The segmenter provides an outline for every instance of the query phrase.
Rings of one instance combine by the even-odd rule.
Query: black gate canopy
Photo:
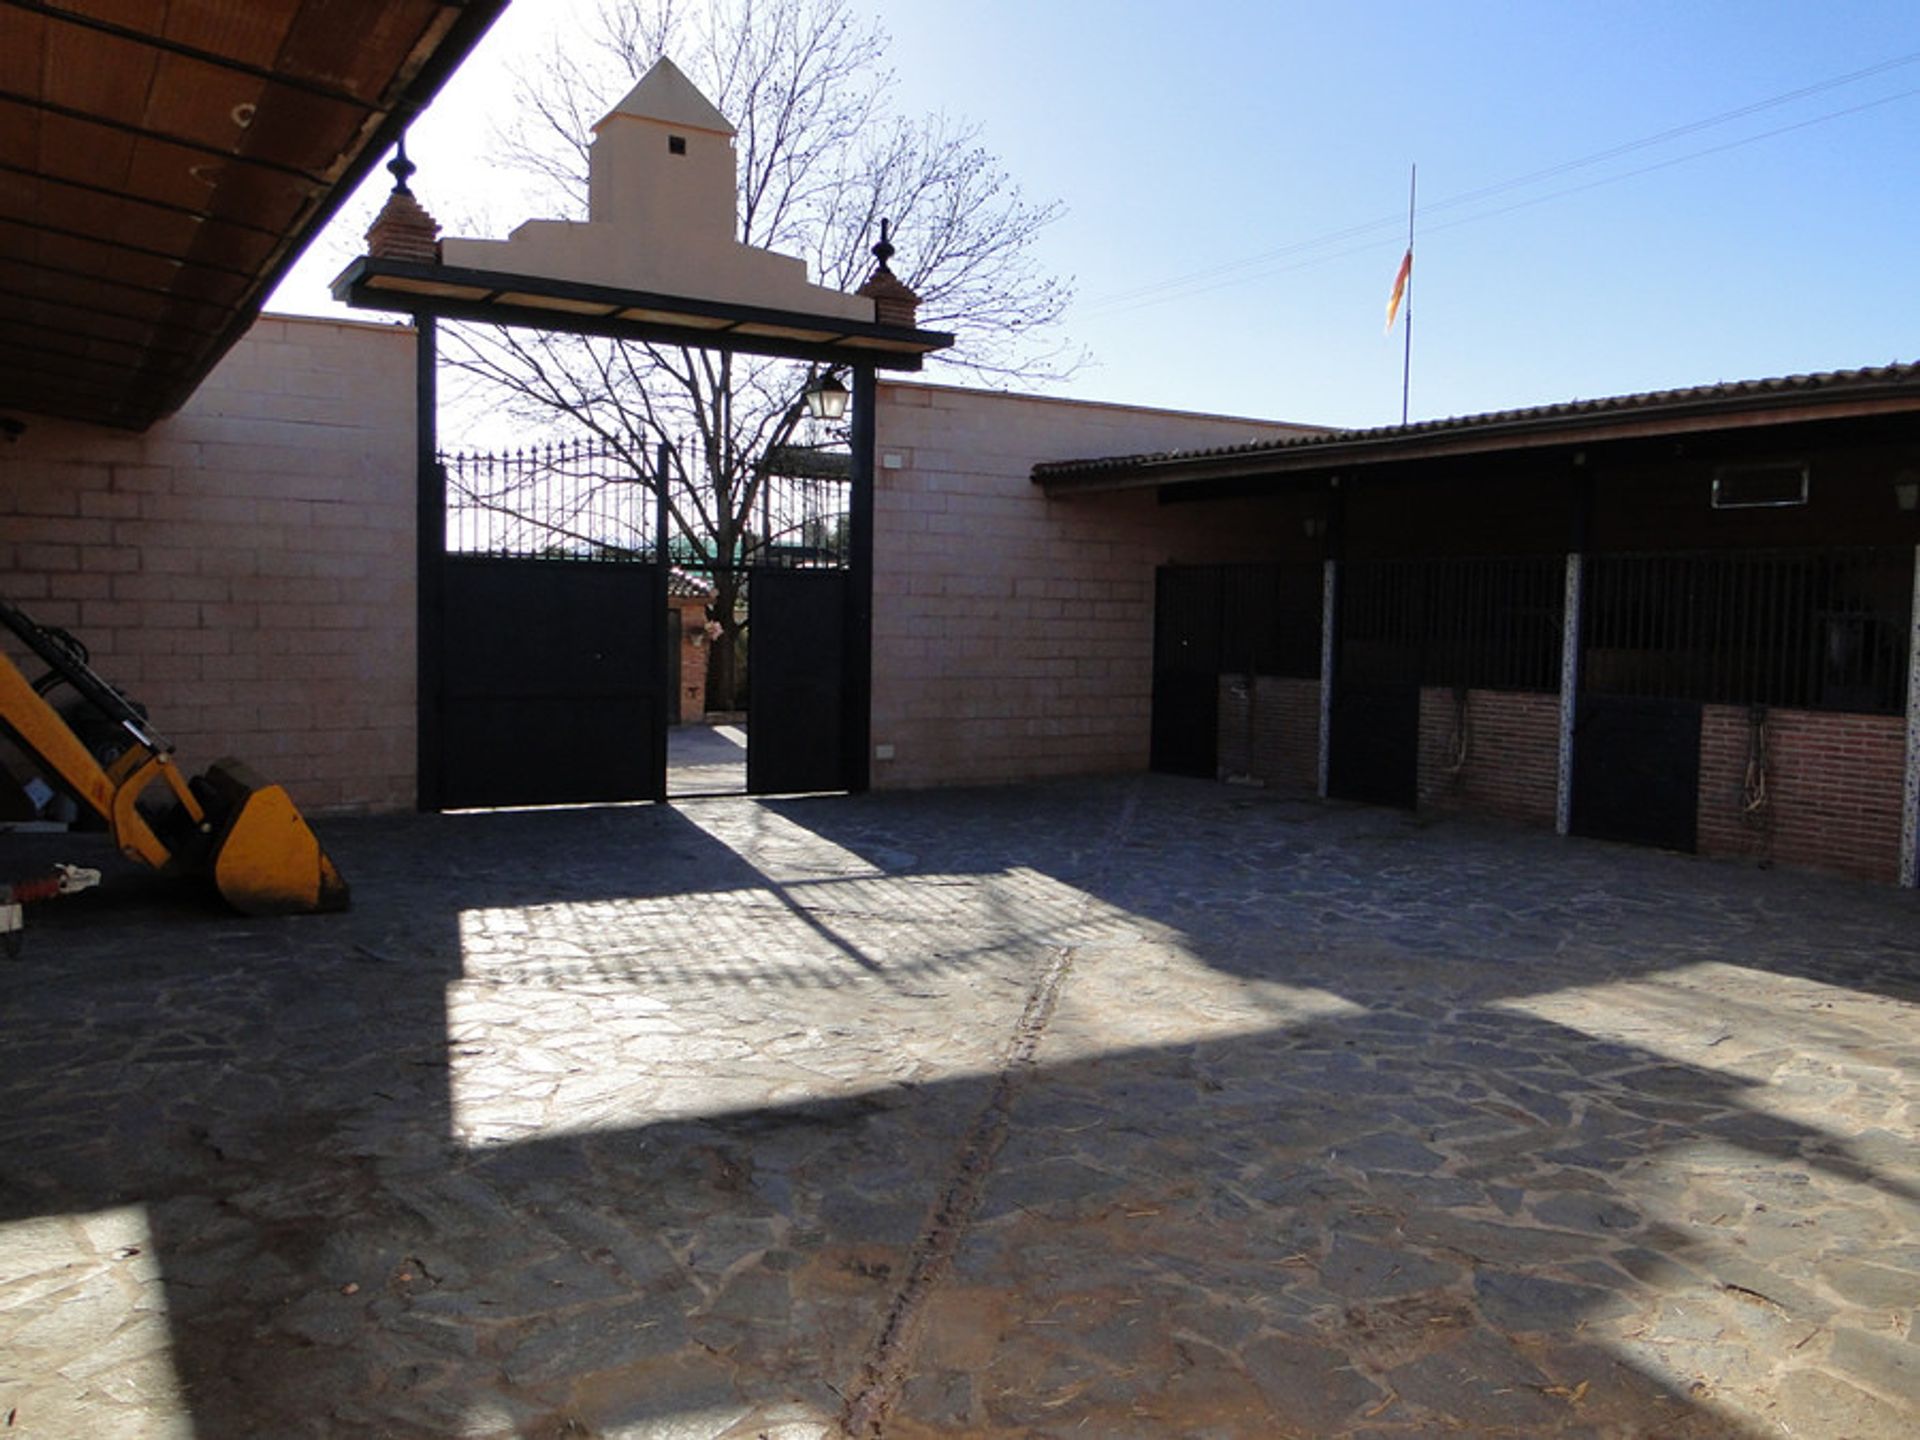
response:
[[[333,298],[355,307],[625,340],[724,350],[856,367],[909,371],[919,370],[926,355],[953,345],[950,333],[810,313],[622,289],[571,280],[450,266],[424,261],[360,257],[332,283]]]

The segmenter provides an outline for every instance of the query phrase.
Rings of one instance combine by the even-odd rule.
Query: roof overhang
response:
[[[1920,416],[1920,365],[1902,365],[1633,396],[1364,431],[1346,431],[1204,451],[1176,452],[1039,463],[1031,477],[1052,496],[1205,485],[1221,481],[1298,480],[1383,466],[1522,452],[1901,415]]]
[[[271,289],[503,10],[509,0],[154,0],[140,5],[0,0],[0,409],[141,429],[178,408],[251,324]]]
[[[421,261],[359,257],[333,283],[334,298],[360,308],[677,346],[720,348],[752,354],[906,371],[919,370],[926,355],[954,343],[951,334],[838,317],[614,288],[558,278],[471,269]]]

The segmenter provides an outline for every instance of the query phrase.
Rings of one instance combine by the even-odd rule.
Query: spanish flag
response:
[[[1402,303],[1410,277],[1413,254],[1410,246],[1402,259],[1395,277],[1386,310],[1385,332],[1390,333]]]

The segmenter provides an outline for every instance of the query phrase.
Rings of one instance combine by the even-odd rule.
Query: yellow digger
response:
[[[85,646],[64,631],[39,625],[9,602],[0,599],[0,620],[49,670],[31,683],[9,655],[0,650],[0,729],[53,781],[102,819],[120,852],[168,875],[209,877],[228,904],[249,916],[345,910],[350,892],[284,788],[266,782],[237,760],[224,759],[199,776],[185,779],[172,759],[172,747],[150,727],[143,710],[93,671]],[[75,693],[58,708],[47,698],[64,685]]]

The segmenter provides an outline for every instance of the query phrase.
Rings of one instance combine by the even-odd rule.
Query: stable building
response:
[[[1215,444],[1099,446],[1099,439],[1178,428],[1175,416],[937,391],[889,391],[881,425],[880,549],[881,563],[874,674],[912,684],[876,684],[874,736],[911,783],[1058,774],[1089,758],[1415,810],[1488,815],[1594,837],[1803,865],[1912,885],[1916,820],[1915,551],[1920,536],[1920,367],[1908,365],[1653,393],[1362,431],[1302,431]],[[1026,635],[1013,652],[953,663],[959,637]],[[976,716],[998,739],[966,741],[945,717]],[[1251,424],[1186,416],[1195,432]]]

